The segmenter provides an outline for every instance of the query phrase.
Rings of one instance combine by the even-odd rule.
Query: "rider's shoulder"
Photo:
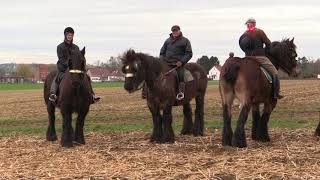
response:
[[[79,51],[79,49],[78,45],[74,44],[73,43],[73,48],[78,49]]]

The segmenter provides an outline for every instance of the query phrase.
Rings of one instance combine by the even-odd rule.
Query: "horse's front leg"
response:
[[[83,132],[85,118],[88,112],[89,108],[90,107],[88,107],[84,109],[79,112],[78,115],[76,125],[74,137],[74,141],[79,144],[85,144],[84,134],[84,130]]]
[[[63,120],[62,131],[61,141],[61,145],[64,147],[72,147],[73,145],[73,136],[72,119],[72,112],[62,110],[61,112]]]
[[[246,140],[245,129],[244,129],[248,115],[250,110],[250,106],[246,104],[244,104],[241,109],[238,121],[237,122],[237,127],[236,127],[232,141],[232,145],[236,147],[242,148],[247,146]]]
[[[264,106],[263,113],[258,124],[257,137],[257,141],[265,142],[269,142],[270,140],[270,138],[268,132],[268,124],[270,117],[271,111],[272,113],[273,108],[271,104],[265,103]]]
[[[153,131],[151,137],[150,142],[155,143],[161,143],[163,135],[162,130],[162,118],[160,112],[159,106],[149,105],[149,109],[152,115],[153,123]]]
[[[174,133],[172,126],[172,106],[168,106],[164,108],[163,113],[163,141],[166,143],[174,143],[175,140]]]

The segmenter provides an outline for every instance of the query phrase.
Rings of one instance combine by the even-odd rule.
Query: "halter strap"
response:
[[[75,69],[70,69],[69,72],[72,73],[76,74],[80,74],[84,73],[84,71]]]
[[[134,77],[134,74],[132,73],[127,73],[126,72],[125,77]]]

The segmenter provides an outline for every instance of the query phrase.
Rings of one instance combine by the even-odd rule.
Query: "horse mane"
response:
[[[284,44],[296,50],[297,47],[296,46],[293,42],[293,38],[291,41],[289,38],[284,38],[280,41],[273,41],[271,44],[271,49],[273,49],[277,51],[282,52],[280,51],[285,52],[286,50],[284,46],[283,46]]]

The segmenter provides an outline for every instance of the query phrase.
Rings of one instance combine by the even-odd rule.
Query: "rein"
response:
[[[165,76],[176,70],[178,67],[175,67],[171,69],[170,70],[163,74],[163,76]]]
[[[285,71],[289,74],[290,74],[290,71],[287,69],[289,68],[287,68],[282,65],[278,63],[280,61],[275,61],[274,63],[279,66],[279,67]],[[279,60],[273,56],[269,54],[270,56],[271,57],[276,60]]]

